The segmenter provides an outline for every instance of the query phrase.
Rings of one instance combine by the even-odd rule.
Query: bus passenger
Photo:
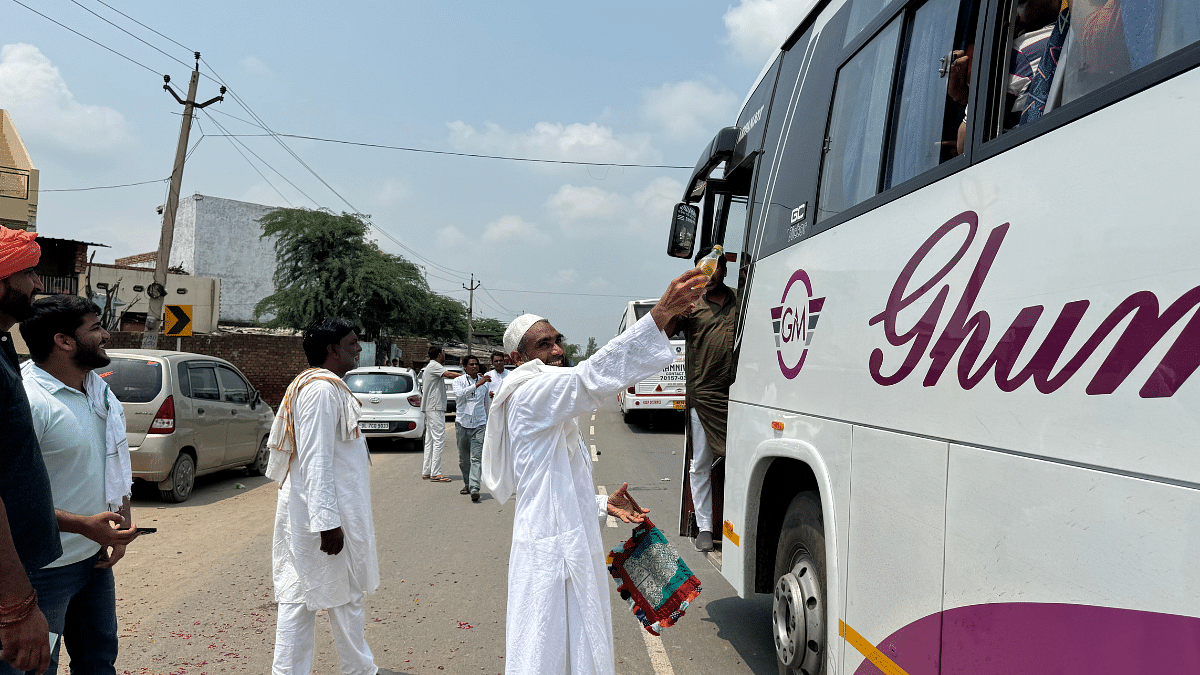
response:
[[[732,357],[733,343],[739,309],[735,293],[723,283],[727,269],[727,258],[723,256],[718,259],[718,265],[706,284],[701,299],[673,318],[666,330],[671,335],[679,327],[685,331],[687,343],[687,403],[693,450],[689,473],[698,533],[695,542],[698,552],[713,551],[712,495],[711,472],[715,457],[725,457],[729,388],[733,379]]]

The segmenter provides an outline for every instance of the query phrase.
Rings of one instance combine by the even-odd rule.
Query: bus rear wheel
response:
[[[772,614],[772,630],[780,675],[820,675],[825,673],[826,614],[825,597],[826,582],[825,563],[825,541],[819,495],[815,492],[804,492],[795,497],[786,511],[778,543],[774,572],[775,581]]]

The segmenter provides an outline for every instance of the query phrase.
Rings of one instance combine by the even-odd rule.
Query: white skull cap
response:
[[[532,314],[523,314],[512,321],[507,328],[504,334],[503,343],[507,355],[518,349],[518,345],[527,332],[535,323],[547,320],[542,317]]]

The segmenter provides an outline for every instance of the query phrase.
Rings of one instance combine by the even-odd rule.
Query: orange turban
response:
[[[15,273],[37,265],[40,258],[40,247],[35,240],[37,233],[11,229],[0,225],[0,278],[5,278]]]

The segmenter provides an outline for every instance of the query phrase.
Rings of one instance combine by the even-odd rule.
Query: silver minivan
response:
[[[259,475],[265,473],[269,454],[266,445],[274,413],[237,368],[225,360],[205,355],[171,351],[133,349],[107,351],[112,363],[99,372],[124,406],[133,475],[135,479],[156,483],[164,502],[183,502],[191,495],[196,476],[242,466]]]

